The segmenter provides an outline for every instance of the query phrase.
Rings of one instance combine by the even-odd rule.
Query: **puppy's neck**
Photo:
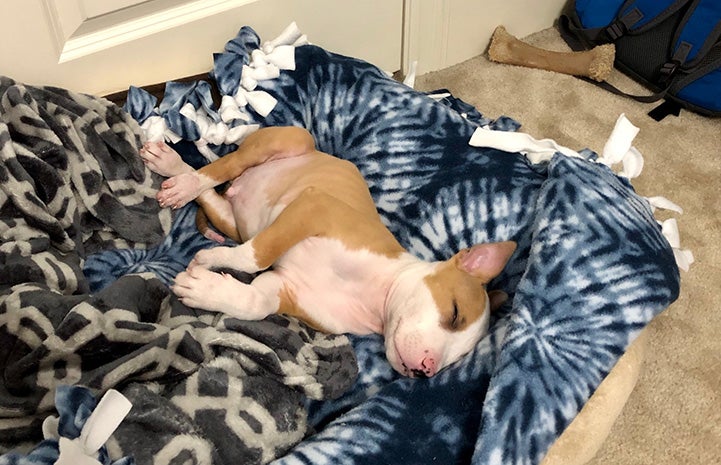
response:
[[[400,256],[392,269],[386,270],[386,285],[384,286],[385,296],[381,312],[381,317],[384,323],[384,329],[391,319],[399,318],[398,314],[405,305],[400,305],[406,303],[407,297],[413,293],[413,289],[422,286],[423,278],[435,269],[436,264],[422,260],[406,252]]]

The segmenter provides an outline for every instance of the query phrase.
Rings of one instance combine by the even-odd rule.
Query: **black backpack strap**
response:
[[[677,48],[686,47],[690,50],[686,55],[685,60],[681,63],[686,70],[697,67],[703,61],[709,52],[721,39],[721,7],[719,7],[718,0],[693,0],[692,4],[683,17],[675,32],[672,44]]]
[[[603,30],[601,34],[606,37],[609,42],[613,42],[633,29],[633,28],[644,16],[642,12],[637,8],[632,8],[624,13],[620,13],[620,16],[615,21],[605,28]]]
[[[595,45],[606,41],[601,38],[605,28],[583,28],[578,25],[575,20],[570,17],[566,14],[562,14],[559,19],[557,26],[562,37],[572,50],[577,51],[585,50],[591,48]],[[581,37],[586,40],[580,40]]]
[[[629,34],[641,34],[647,30],[655,27],[662,22],[685,6],[693,0],[676,0],[663,2],[658,0],[626,0],[620,8],[618,12],[616,21],[608,26],[610,37],[615,40],[622,35]]]
[[[667,94],[672,85],[672,82],[662,89],[649,95],[636,95],[625,92],[605,81],[600,82],[586,77],[579,77],[580,79],[594,84],[613,94],[626,97],[642,103],[651,103],[656,102],[664,98]]]
[[[681,109],[681,105],[674,101],[670,100],[666,100],[647,114],[657,122],[662,120],[666,117],[671,115],[675,116],[679,116]]]
[[[684,45],[680,45],[676,50],[670,61],[663,65],[660,71],[664,78],[661,82],[662,88],[650,95],[636,95],[625,92],[605,81],[600,82],[584,77],[580,78],[586,81],[591,82],[600,87],[614,94],[630,98],[642,103],[652,103],[661,100],[666,96],[673,85],[675,77],[680,65],[685,62],[691,47]]]

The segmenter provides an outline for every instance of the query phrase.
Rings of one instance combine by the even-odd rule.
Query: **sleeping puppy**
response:
[[[215,228],[242,245],[232,247],[220,246],[198,252],[186,270],[178,275],[172,289],[185,305],[225,313],[241,319],[256,320],[277,312],[296,317],[315,328],[328,333],[384,334],[387,360],[402,375],[427,378],[467,354],[488,331],[490,311],[507,299],[501,291],[486,293],[485,285],[501,271],[517,246],[514,242],[479,244],[461,251],[446,261],[426,262],[408,254],[382,222],[363,177],[353,164],[316,150],[312,136],[304,129],[293,127],[262,128],[246,138],[237,150],[196,171],[182,161],[178,154],[163,143],[146,143],[140,155],[151,170],[167,177],[156,197],[162,207],[178,208],[195,199]],[[262,272],[249,284],[244,284],[227,274],[210,271],[219,266],[250,273]],[[232,182],[222,197],[213,188],[227,181]]]

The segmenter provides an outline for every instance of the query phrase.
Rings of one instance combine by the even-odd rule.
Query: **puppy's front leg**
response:
[[[228,274],[213,272],[201,267],[196,267],[178,275],[172,289],[182,303],[191,307],[224,313],[245,320],[259,320],[277,312],[281,306],[281,293],[284,286],[282,278],[274,272],[267,272],[256,277],[250,285],[240,282]]]
[[[189,270],[197,267],[206,268],[227,268],[252,274],[267,268],[268,267],[260,267],[257,262],[253,245],[253,239],[237,246],[218,246],[213,248],[200,250],[194,257],[188,266]]]

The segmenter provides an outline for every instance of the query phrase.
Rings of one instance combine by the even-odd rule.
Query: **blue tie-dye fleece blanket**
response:
[[[310,435],[273,464],[537,464],[641,330],[655,316],[678,297],[679,275],[672,251],[646,201],[606,167],[591,160],[595,154],[586,151],[589,160],[556,155],[550,161],[534,166],[522,154],[469,146],[468,141],[477,126],[514,131],[519,126],[510,119],[487,120],[474,109],[450,97],[440,102],[393,80],[377,68],[363,61],[333,54],[313,45],[296,47],[294,69],[283,70],[276,79],[258,81],[256,91],[264,91],[278,102],[266,116],[252,110],[230,124],[291,125],[306,127],[314,136],[319,150],[350,160],[363,172],[385,223],[410,252],[427,259],[442,259],[477,242],[515,240],[519,247],[505,270],[488,288],[504,289],[512,298],[493,318],[490,333],[469,356],[430,379],[402,379],[386,364],[381,336],[351,337],[360,370],[354,386],[337,400],[308,401]],[[89,257],[85,272],[97,290],[128,271],[154,271],[166,283],[182,269],[198,248],[210,245],[196,233],[191,210],[176,217],[171,233],[159,248],[146,251],[112,250]],[[206,84],[170,85],[158,110],[152,97],[134,88],[125,108],[142,123],[154,114],[184,140],[197,140],[201,131],[178,110],[188,103],[208,109],[211,121],[219,121]],[[213,78],[222,95],[236,95],[239,77],[261,39],[246,26],[216,58]],[[189,158],[200,159],[192,144],[182,143],[177,147]],[[206,147],[221,156],[234,146],[219,144]]]
[[[536,464],[573,418],[641,329],[678,296],[679,276],[673,254],[647,204],[627,182],[599,163],[557,155],[548,163],[534,166],[521,154],[468,146],[469,137],[480,124],[508,131],[519,127],[505,117],[493,122],[451,97],[440,103],[389,78],[385,73],[363,61],[333,54],[313,45],[295,48],[295,70],[282,71],[277,79],[258,81],[258,87],[279,101],[266,118],[250,110],[251,122],[263,125],[298,125],[311,131],[319,149],[354,162],[364,174],[384,221],[409,251],[427,259],[444,259],[459,249],[484,241],[516,240],[520,246],[505,271],[488,287],[505,289],[513,299],[496,317],[489,334],[468,357],[430,380],[399,379],[385,363],[381,337],[353,337],[361,374],[353,389],[336,401],[311,402],[309,406],[316,431],[276,464],[391,464],[416,463]],[[239,73],[260,41],[251,28],[243,28],[216,59],[214,76],[223,96],[237,92]],[[172,107],[181,107],[194,92],[166,92]],[[148,101],[136,92],[126,108],[148,112]],[[183,127],[166,113],[169,127]]]

